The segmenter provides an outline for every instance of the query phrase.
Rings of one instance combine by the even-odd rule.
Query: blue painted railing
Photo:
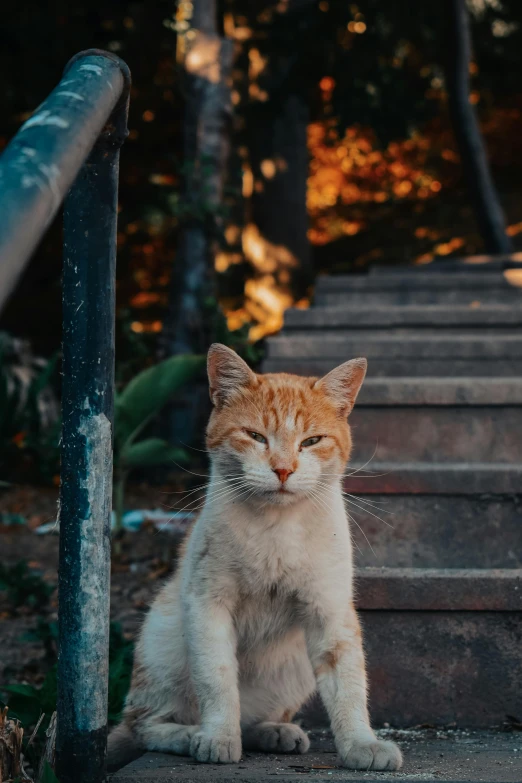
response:
[[[112,441],[114,373],[115,270],[119,150],[126,137],[130,74],[124,62],[110,53],[90,49],[71,59],[58,86],[20,129],[0,157],[0,308],[5,302],[63,201],[64,207],[62,447],[61,460],[59,586],[59,634],[56,771],[60,783],[100,783],[105,777],[107,724],[110,558],[110,522],[112,495]]]

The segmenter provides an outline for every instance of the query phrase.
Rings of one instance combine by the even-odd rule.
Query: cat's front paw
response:
[[[356,740],[345,750],[340,751],[342,766],[352,769],[377,770],[384,770],[395,771],[400,769],[402,765],[402,755],[400,750],[396,744],[390,741],[374,739],[367,740]]]
[[[241,757],[242,748],[240,735],[218,736],[210,734],[203,730],[200,730],[193,735],[190,745],[190,754],[196,761],[204,763],[238,763]]]

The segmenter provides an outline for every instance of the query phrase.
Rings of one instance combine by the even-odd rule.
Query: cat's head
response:
[[[358,358],[344,363],[320,379],[286,374],[255,374],[235,352],[218,343],[210,347],[208,358],[208,372],[213,409],[207,429],[207,444],[215,472],[237,490],[233,494],[239,499],[251,499],[286,506],[313,494],[342,475],[350,455],[352,443],[347,417],[351,411],[365,376],[367,364],[366,359]]]

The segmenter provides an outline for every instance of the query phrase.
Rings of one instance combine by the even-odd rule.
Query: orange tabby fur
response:
[[[122,722],[109,739],[109,763],[116,767],[132,747],[190,755],[202,762],[238,762],[243,747],[276,752],[305,752],[310,745],[306,733],[290,719],[318,687],[327,708],[343,765],[360,769],[399,769],[402,754],[394,744],[377,739],[370,727],[366,703],[366,680],[360,628],[353,604],[351,539],[341,491],[342,476],[351,451],[351,435],[347,420],[365,375],[366,361],[360,358],[344,364],[321,379],[280,374],[256,375],[230,349],[217,345],[210,349],[208,364],[211,398],[214,405],[207,431],[207,444],[211,461],[211,478],[203,510],[187,539],[177,573],[166,583],[148,614],[137,645],[133,679]]]

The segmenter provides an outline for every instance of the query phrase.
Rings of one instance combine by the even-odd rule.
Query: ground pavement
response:
[[[270,783],[277,780],[283,783],[301,783],[305,781],[379,783],[407,781],[429,783],[453,781],[453,783],[520,783],[522,779],[522,732],[505,733],[476,730],[463,731],[426,729],[394,730],[379,731],[382,736],[396,740],[403,750],[405,762],[402,771],[394,773],[349,771],[338,766],[338,760],[329,731],[316,731],[311,733],[312,747],[308,754],[298,756],[246,753],[239,765],[212,765],[200,764],[189,758],[156,753],[148,753],[109,778],[110,783],[228,783]]]

